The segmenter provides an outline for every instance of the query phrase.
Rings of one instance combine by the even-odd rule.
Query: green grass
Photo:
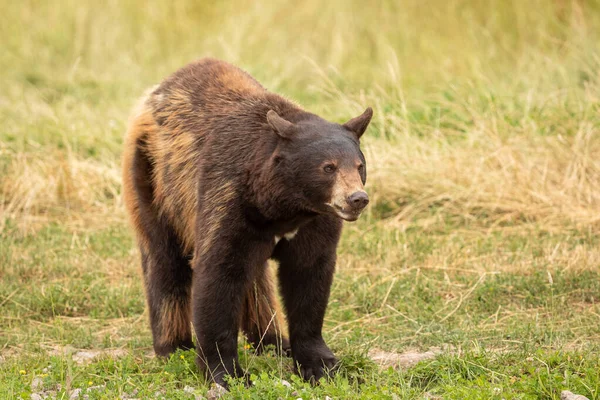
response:
[[[269,354],[258,356],[240,341],[240,358],[253,385],[233,382],[229,398],[303,398],[558,399],[562,389],[600,400],[600,186],[600,6],[593,0],[467,1],[381,1],[374,4],[356,1],[252,2],[145,2],[3,1],[0,19],[0,359],[0,398],[30,398],[32,393],[67,398],[79,387],[92,399],[114,399],[119,397],[192,399],[210,390],[195,368],[193,351],[178,353],[166,362],[153,356],[137,251],[121,200],[120,158],[128,111],[145,89],[192,59],[210,55],[240,65],[268,87],[339,123],[372,105],[376,114],[362,144],[368,161],[370,206],[358,222],[346,226],[339,249],[338,266],[324,328],[325,338],[342,361],[338,376],[313,388],[297,379],[290,360]],[[377,365],[368,354],[376,350],[394,353],[435,351],[438,357],[400,368]],[[80,361],[85,354],[99,356]]]

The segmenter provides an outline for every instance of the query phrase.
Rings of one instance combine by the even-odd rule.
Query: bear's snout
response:
[[[352,207],[353,210],[358,211],[364,209],[369,202],[368,194],[366,192],[362,191],[358,191],[356,192],[355,192],[346,199],[346,201],[350,207]]]

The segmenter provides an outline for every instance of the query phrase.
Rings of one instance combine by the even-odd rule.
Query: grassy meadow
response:
[[[197,375],[193,351],[178,353],[166,362],[153,356],[137,249],[122,206],[120,168],[123,137],[129,112],[142,92],[187,62],[205,56],[219,57],[245,69],[266,86],[328,119],[342,122],[372,105],[376,115],[363,141],[369,172],[367,187],[372,203],[357,223],[347,223],[339,249],[338,266],[324,328],[325,338],[341,360],[340,374],[314,388],[295,377],[290,360],[270,354],[258,356],[240,340],[241,362],[254,383],[249,389],[235,383],[227,397],[253,399],[559,399],[562,389],[600,400],[600,3],[594,0],[419,0],[243,1],[182,1],[0,0],[0,377],[0,399],[78,398],[101,399],[141,398],[200,399],[210,387]],[[407,367],[381,366],[370,358],[374,351],[393,353],[433,351],[437,356]]]

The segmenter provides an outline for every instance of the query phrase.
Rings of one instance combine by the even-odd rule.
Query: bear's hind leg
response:
[[[183,253],[181,244],[174,231],[164,218],[159,217],[153,204],[152,165],[144,152],[145,142],[149,133],[154,127],[151,120],[142,115],[140,121],[134,121],[129,133],[124,160],[124,169],[123,173],[125,203],[136,230],[142,258],[142,265],[155,353],[160,356],[167,356],[178,348],[188,349],[193,348],[190,317],[191,307],[190,301],[192,272],[187,258]]]
[[[290,343],[283,333],[282,313],[277,300],[275,293],[271,275],[267,265],[264,265],[263,270],[258,272],[257,277],[247,292],[243,305],[241,327],[248,340],[260,354],[267,345],[274,345],[276,350],[279,354],[291,355]]]
[[[186,350],[193,348],[191,329],[191,307],[190,300],[191,278],[191,269],[188,264],[188,260],[163,248],[149,250],[142,250],[142,262],[144,273],[147,300],[153,337],[153,345],[155,352],[158,356],[167,356],[179,348]]]

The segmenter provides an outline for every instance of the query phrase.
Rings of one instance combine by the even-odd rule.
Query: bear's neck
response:
[[[308,211],[301,211],[294,214],[284,215],[285,214],[267,216],[262,210],[257,207],[248,205],[245,209],[244,213],[248,223],[257,231],[269,237],[272,236],[277,236],[281,237],[291,232],[295,232],[318,215],[318,214]]]

